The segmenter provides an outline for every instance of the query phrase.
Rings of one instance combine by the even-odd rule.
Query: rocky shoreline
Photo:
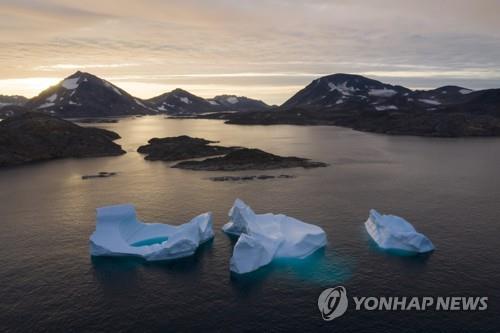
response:
[[[30,112],[6,119],[0,123],[0,167],[13,166],[39,161],[71,157],[76,158],[93,157],[114,156],[125,154],[120,145],[112,142],[120,138],[118,134],[108,130],[79,126],[71,122],[55,117],[36,112]]]
[[[258,180],[279,179],[289,179],[296,178],[296,176],[292,175],[284,174],[282,174],[277,176],[271,175],[260,175],[238,176],[224,176],[210,177],[209,179],[216,182],[235,181],[245,181]]]
[[[344,127],[359,131],[393,135],[403,135],[433,137],[491,137],[500,136],[500,117],[489,114],[474,114],[452,109],[436,112],[424,110],[416,111],[379,111],[375,112],[361,109],[355,109],[344,111],[314,108],[316,109],[299,109],[272,111],[249,112],[234,114],[224,114],[220,113],[200,116],[197,118],[225,120],[225,124],[246,125],[316,125]]]
[[[298,167],[309,168],[326,167],[328,164],[321,162],[310,161],[309,159],[294,157],[284,157],[265,152],[261,150],[257,149],[242,148],[231,152],[224,156],[211,158],[199,161],[184,161],[174,165],[173,168],[177,168],[191,170],[218,171],[231,171],[254,170],[267,170]]]

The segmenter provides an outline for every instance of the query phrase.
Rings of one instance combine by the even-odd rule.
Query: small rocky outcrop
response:
[[[139,153],[148,155],[144,159],[154,161],[160,160],[165,161],[175,161],[219,155],[223,155],[235,150],[237,147],[227,147],[212,145],[214,143],[218,143],[215,141],[211,141],[200,138],[195,138],[183,135],[177,137],[155,138],[149,140],[149,143],[138,148]]]
[[[83,175],[81,178],[84,180],[88,179],[101,178],[106,178],[111,177],[117,175],[117,172],[107,172],[103,171],[96,174]]]

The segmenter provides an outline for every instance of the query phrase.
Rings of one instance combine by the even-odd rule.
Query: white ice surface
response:
[[[240,237],[234,247],[230,265],[231,271],[241,274],[250,272],[268,264],[275,258],[304,258],[326,245],[326,234],[320,227],[300,221],[282,214],[255,214],[250,207],[238,198],[229,212],[230,222],[223,226],[223,231]]]
[[[214,237],[211,213],[205,213],[198,216],[187,223],[176,226],[158,223],[143,223],[137,219],[134,207],[128,204],[97,208],[97,218],[96,229],[90,238],[90,253],[94,256],[134,256],[141,257],[149,261],[174,259],[193,255],[200,244]]]
[[[389,250],[399,250],[414,253],[425,253],[434,250],[434,246],[428,238],[422,234],[417,232],[409,222],[400,217],[392,215],[383,215],[372,209],[370,212],[368,220],[365,223],[365,227],[368,233],[377,244],[381,248]]]

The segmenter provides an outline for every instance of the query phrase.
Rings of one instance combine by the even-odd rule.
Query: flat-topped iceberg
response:
[[[136,256],[151,261],[174,259],[193,255],[200,244],[214,237],[211,213],[205,213],[197,216],[187,223],[177,226],[158,223],[144,223],[137,220],[135,208],[128,204],[97,208],[96,229],[90,237],[90,253],[94,256]]]
[[[398,250],[416,254],[429,252],[434,250],[434,246],[430,240],[425,235],[418,233],[412,225],[407,221],[400,217],[392,215],[383,215],[372,209],[370,212],[368,220],[364,223],[367,231],[371,237],[377,244],[380,248],[390,250]]]
[[[282,214],[255,214],[251,208],[238,198],[229,212],[230,222],[223,226],[223,231],[240,237],[234,247],[230,265],[231,271],[241,274],[250,272],[268,264],[275,258],[304,258],[326,245],[326,234],[320,227],[300,221]]]

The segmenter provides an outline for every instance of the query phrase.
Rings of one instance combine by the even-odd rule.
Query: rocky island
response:
[[[220,171],[262,170],[302,167],[303,168],[309,168],[324,167],[329,166],[325,163],[312,161],[308,159],[296,157],[283,157],[276,155],[257,149],[242,148],[233,151],[224,156],[211,158],[199,161],[183,161],[173,166],[173,168],[177,168],[193,170]]]
[[[175,161],[219,155],[224,155],[238,148],[236,147],[226,147],[211,145],[217,141],[211,141],[200,138],[195,138],[184,135],[183,136],[160,138],[154,138],[148,141],[148,144],[139,147],[137,152],[148,155],[144,159],[154,161],[160,160],[165,161]]]
[[[13,166],[38,161],[72,157],[76,158],[110,156],[125,154],[120,145],[112,142],[120,137],[117,133],[102,129],[81,127],[69,121],[37,112],[30,112],[6,119],[0,123],[0,167]]]

